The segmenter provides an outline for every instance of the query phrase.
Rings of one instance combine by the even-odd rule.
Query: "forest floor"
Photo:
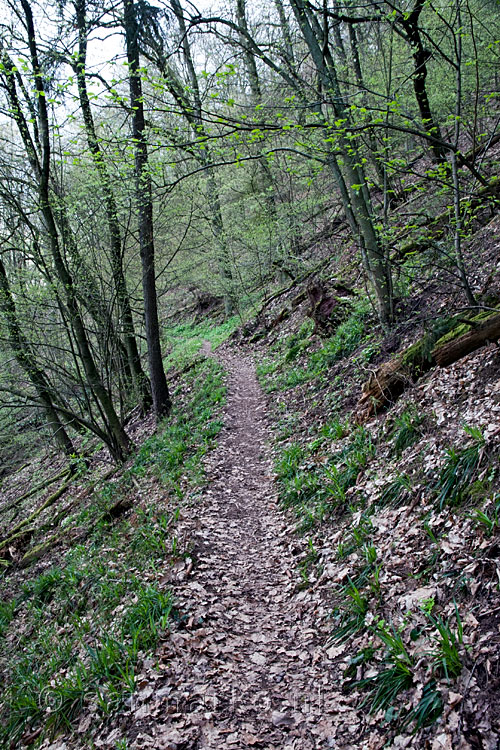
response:
[[[255,367],[250,357],[225,351],[220,360],[227,372],[228,388],[224,427],[219,437],[218,447],[206,457],[207,488],[199,505],[179,523],[178,532],[192,541],[191,560],[174,568],[175,600],[183,618],[156,653],[155,663],[143,670],[129,715],[121,714],[121,726],[95,742],[98,746],[113,747],[115,738],[127,737],[127,747],[167,749],[264,747],[305,749],[355,746],[353,741],[337,745],[335,724],[342,722],[348,735],[358,728],[344,724],[343,699],[330,683],[324,634],[318,627],[318,610],[305,606],[283,514],[278,509],[269,449],[270,433],[265,414],[266,402],[256,378]]]
[[[500,491],[498,487],[500,348],[491,343],[447,368],[435,368],[409,387],[396,403],[365,425],[356,425],[350,412],[376,347],[364,318],[355,312],[328,340],[315,339],[301,309],[295,309],[282,329],[256,348],[233,339],[212,353],[210,343],[191,345],[198,364],[184,368],[171,417],[156,433],[147,419],[137,430],[138,451],[117,477],[96,490],[94,475],[77,478],[72,493],[55,512],[66,524],[56,532],[58,543],[27,567],[22,564],[27,541],[9,547],[0,623],[6,636],[0,669],[7,685],[0,721],[8,721],[5,748],[34,746],[42,749],[184,750],[261,748],[265,750],[381,750],[385,747],[431,750],[498,750],[500,671]],[[51,506],[32,542],[40,543],[46,526],[54,534]],[[20,490],[16,477],[2,488],[8,506]]]

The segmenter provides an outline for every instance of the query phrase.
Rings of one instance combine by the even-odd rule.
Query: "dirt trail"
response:
[[[194,566],[180,571],[174,594],[185,617],[162,647],[154,690],[147,679],[132,710],[133,726],[129,725],[128,746],[178,750],[241,748],[283,748],[301,750],[321,748],[356,747],[356,743],[336,744],[335,727],[342,719],[342,699],[329,682],[329,668],[323,635],[316,632],[318,612],[309,592],[300,590],[294,557],[289,548],[293,539],[284,527],[283,517],[277,508],[268,446],[269,432],[265,418],[265,401],[256,379],[252,360],[230,354],[223,355],[223,363],[228,372],[228,398],[224,426],[217,449],[209,455],[206,463],[209,485],[202,500],[192,509],[195,520],[186,518],[184,529],[194,543]]]

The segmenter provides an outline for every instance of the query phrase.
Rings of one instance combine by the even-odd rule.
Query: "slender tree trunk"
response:
[[[217,261],[224,291],[224,298],[225,314],[228,318],[235,310],[237,303],[235,284],[235,280],[233,275],[230,251],[225,230],[218,187],[212,167],[212,155],[207,141],[202,151],[193,154],[201,166],[205,167],[207,178],[207,200],[210,207],[210,222],[217,250]],[[202,107],[198,81],[182,9],[178,0],[171,0],[171,5],[177,20],[181,37],[181,42],[183,57],[188,73],[191,91],[192,102],[187,99],[186,92],[173,75],[173,71],[167,71],[167,85],[180,107],[184,117],[192,128],[196,138],[205,138],[207,134],[202,115]]]
[[[460,279],[468,302],[474,307],[477,303],[469,283],[465,262],[462,250],[462,233],[463,227],[461,206],[460,183],[456,152],[453,151],[451,157],[453,187],[455,230],[454,243],[455,257]],[[456,77],[456,100],[454,130],[454,147],[458,150],[460,135],[460,127],[462,111],[462,32],[460,0],[456,0],[458,31],[456,37],[456,52],[457,56]]]
[[[367,107],[368,103],[367,96],[367,91],[364,80],[359,52],[359,48],[358,35],[354,23],[348,23],[348,29],[351,53],[356,83],[361,92],[363,106]],[[369,151],[379,181],[384,184],[387,180],[387,172],[381,164],[378,155],[378,146],[374,132],[368,131],[367,136]]]
[[[79,47],[78,58],[74,66],[77,79],[79,96],[88,143],[99,177],[104,199],[110,238],[111,264],[115,290],[122,323],[124,340],[130,370],[132,374],[134,385],[144,411],[150,407],[152,402],[148,379],[143,370],[135,336],[133,317],[122,262],[122,241],[117,207],[108,172],[100,146],[96,131],[88,95],[85,69],[86,65],[87,47],[86,0],[74,0],[79,37]]]
[[[55,270],[64,290],[66,303],[82,363],[90,386],[101,404],[113,442],[115,458],[121,459],[130,451],[131,443],[123,428],[114,408],[110,394],[103,384],[93,357],[83,320],[80,313],[73,279],[63,259],[60,248],[56,222],[51,204],[49,189],[50,179],[50,133],[43,74],[40,67],[36,42],[32,10],[28,0],[20,0],[25,15],[31,61],[38,100],[38,115],[41,146],[41,161],[39,161],[25,120],[22,113],[17,95],[12,66],[6,76],[11,107],[38,183],[40,208],[44,221]]]
[[[263,98],[255,56],[249,48],[247,43],[248,29],[246,14],[246,0],[236,0],[236,16],[238,24],[242,31],[240,35],[240,45],[243,52],[250,90],[250,101],[255,106],[262,104]],[[274,227],[278,230],[278,213],[275,186],[272,174],[266,159],[258,161],[268,215]],[[278,255],[280,267],[287,269],[289,252],[280,239],[271,250],[270,267],[276,264],[272,255]]]
[[[274,0],[274,3],[277,9],[284,43],[284,57],[287,65],[291,71],[295,71],[295,58],[289,20],[283,4],[282,0]]]
[[[427,131],[441,141],[442,135],[439,126],[432,113],[428,96],[426,84],[427,74],[427,63],[431,55],[423,43],[420,31],[419,22],[420,16],[425,4],[425,0],[416,0],[411,13],[399,15],[396,20],[404,30],[407,40],[413,51],[414,64],[413,87],[421,118],[424,126]],[[431,143],[431,152],[436,163],[447,163],[446,152],[440,143],[435,142]]]
[[[372,210],[365,176],[361,165],[361,161],[354,142],[347,139],[345,133],[338,133],[338,146],[341,151],[350,203],[360,232],[365,268],[375,293],[377,312],[382,325],[387,328],[391,324],[393,315],[392,302],[392,289],[390,269],[377,235],[372,218]],[[342,120],[347,128],[350,119],[348,110],[341,91],[334,62],[325,39],[320,25],[309,5],[302,0],[291,0],[291,5],[315,65],[324,90],[330,96],[330,104],[336,118]]]
[[[132,136],[135,153],[136,196],[138,212],[140,249],[141,256],[146,334],[153,404],[156,418],[160,419],[169,414],[171,407],[171,401],[164,369],[161,351],[156,289],[151,181],[149,170],[139,53],[138,27],[134,0],[124,0],[124,22],[129,73],[130,98],[132,113]]]
[[[68,456],[74,455],[76,451],[70,438],[67,433],[64,425],[61,421],[55,407],[51,388],[44,372],[37,366],[34,355],[22,332],[18,319],[14,299],[11,292],[5,267],[0,258],[0,309],[6,322],[11,344],[16,360],[31,382],[44,409],[47,416],[47,422],[58,447]]]

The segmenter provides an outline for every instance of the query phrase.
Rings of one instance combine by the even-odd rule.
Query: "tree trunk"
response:
[[[139,31],[137,21],[134,0],[124,0],[124,22],[129,73],[130,98],[132,113],[132,137],[135,155],[136,196],[138,212],[140,251],[141,255],[145,321],[153,405],[157,420],[167,415],[171,408],[171,401],[164,369],[161,351],[157,302],[153,229],[153,212],[151,188],[151,178],[149,172],[145,122],[140,67],[138,35]]]
[[[224,291],[225,316],[229,317],[235,310],[237,305],[235,282],[233,275],[230,251],[225,230],[218,187],[212,167],[212,158],[204,120],[202,114],[202,107],[200,91],[186,26],[181,6],[178,0],[171,0],[171,4],[177,20],[181,37],[181,43],[184,62],[188,72],[192,101],[188,99],[185,88],[175,77],[173,71],[164,66],[164,71],[167,75],[167,85],[172,95],[178,103],[184,117],[192,128],[195,138],[207,139],[204,144],[205,148],[199,151],[193,149],[192,154],[199,164],[204,167],[207,175],[207,199],[210,209],[210,222],[217,250],[217,261]]]
[[[123,330],[125,346],[135,388],[144,412],[150,407],[152,402],[148,379],[143,370],[135,336],[133,317],[122,262],[122,244],[117,207],[109,176],[97,136],[89,99],[85,72],[87,52],[87,29],[85,0],[74,0],[79,37],[79,45],[78,58],[74,66],[77,79],[79,96],[88,143],[100,180],[101,188],[103,192],[110,238],[111,262],[112,273]]]
[[[50,385],[43,371],[37,366],[33,352],[23,334],[18,320],[15,303],[10,288],[4,264],[0,258],[0,309],[6,321],[12,347],[18,364],[25,373],[33,385],[40,401],[43,405],[47,416],[47,422],[56,443],[63,453],[69,456],[76,454],[76,450],[59,417],[53,401]]]
[[[338,144],[343,159],[350,202],[360,233],[364,265],[375,293],[377,312],[381,323],[386,329],[391,325],[393,316],[392,299],[392,288],[390,267],[376,232],[372,218],[372,210],[365,177],[355,142],[346,138],[345,134],[338,134]],[[342,120],[347,128],[350,120],[349,112],[340,88],[334,61],[328,47],[328,42],[323,37],[321,26],[308,5],[301,0],[291,0],[292,7],[315,65],[323,87],[331,99],[330,104],[336,118]]]
[[[101,405],[107,422],[115,457],[120,460],[129,452],[131,445],[130,441],[122,426],[114,408],[111,397],[101,380],[93,356],[79,308],[73,279],[63,259],[60,248],[56,222],[54,218],[49,191],[50,175],[50,134],[43,74],[39,65],[32,10],[28,0],[20,0],[25,15],[31,61],[38,98],[38,112],[41,149],[41,162],[38,158],[28,127],[21,110],[11,69],[7,74],[8,91],[12,110],[37,180],[41,211],[44,221],[55,270],[64,290],[68,312],[75,335],[79,353],[89,384]]]
[[[413,51],[414,65],[413,83],[415,96],[424,128],[438,140],[442,140],[442,135],[438,124],[433,116],[430,106],[426,85],[427,71],[427,62],[430,58],[430,54],[423,44],[419,26],[419,18],[425,4],[425,0],[416,0],[411,13],[398,15],[396,21],[403,29],[407,40]],[[431,145],[431,151],[437,164],[446,164],[446,151],[440,143],[434,141]]]

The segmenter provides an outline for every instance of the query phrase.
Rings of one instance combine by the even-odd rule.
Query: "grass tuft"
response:
[[[464,501],[470,494],[472,485],[483,456],[485,444],[484,438],[479,428],[465,427],[466,433],[472,438],[473,442],[470,446],[457,450],[449,447],[446,451],[447,457],[442,468],[437,482],[435,486],[437,501],[440,510],[447,505],[456,505]]]

